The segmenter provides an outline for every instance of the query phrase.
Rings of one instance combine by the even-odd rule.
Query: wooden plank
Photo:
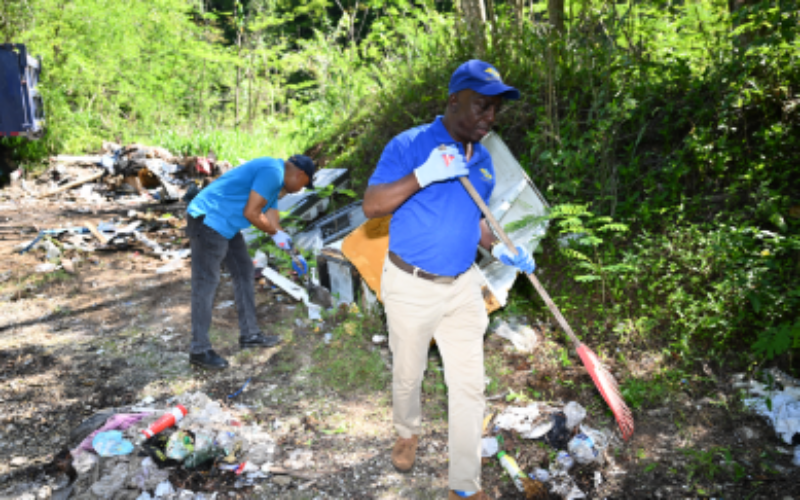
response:
[[[85,178],[74,181],[49,192],[42,194],[38,195],[38,198],[48,197],[59,193],[82,185],[87,183],[101,178],[105,173],[105,171],[100,171],[93,175]]]
[[[84,226],[88,228],[91,233],[95,236],[102,245],[106,245],[108,243],[108,239],[99,231],[95,225],[90,222],[84,222]]]

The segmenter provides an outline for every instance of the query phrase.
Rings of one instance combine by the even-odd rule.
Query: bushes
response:
[[[599,301],[598,284],[585,283],[579,288],[583,293],[575,294],[576,286],[562,282],[552,292],[557,303],[575,304],[585,300],[594,305],[594,311],[587,305],[581,306],[584,330],[621,339],[630,338],[644,345],[654,340],[669,345],[669,351],[685,356],[700,352],[706,357],[740,353],[772,356],[784,353],[799,342],[798,323],[800,317],[800,237],[788,237],[751,227],[737,227],[724,224],[699,224],[679,223],[658,232],[642,230],[630,238],[607,242],[599,251],[609,253],[613,246],[617,255],[615,279],[607,280],[609,301]],[[577,258],[568,247],[552,264],[568,267],[571,276],[584,273],[585,259]],[[556,253],[549,241],[550,255]]]

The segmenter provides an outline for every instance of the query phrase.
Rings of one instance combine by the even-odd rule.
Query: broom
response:
[[[555,317],[561,327],[567,334],[575,347],[582,362],[604,399],[614,414],[624,440],[628,440],[633,435],[634,429],[634,422],[632,413],[621,396],[617,382],[609,371],[601,362],[594,352],[579,340],[559,310],[534,274],[529,274],[528,277],[534,287]],[[458,178],[473,200],[478,206],[494,231],[512,253],[517,256],[517,249],[488,208],[467,177]],[[468,162],[472,155],[472,144],[468,143],[466,150]]]

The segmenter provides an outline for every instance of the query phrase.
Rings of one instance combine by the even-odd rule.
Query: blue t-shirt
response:
[[[481,234],[479,225],[482,215],[478,207],[458,179],[433,183],[417,192],[396,209],[391,220],[389,249],[401,257],[404,261],[430,273],[446,276],[455,276],[467,271],[474,261]],[[369,182],[369,186],[393,182],[407,175],[426,161],[432,150],[442,144],[456,146],[461,153],[465,154],[462,145],[454,141],[444,126],[440,115],[434,122],[408,130],[395,137],[385,148],[377,167]],[[469,180],[487,204],[495,184],[493,163],[489,153],[481,143],[473,143],[473,158],[469,163]]]
[[[252,225],[244,216],[243,212],[252,190],[268,200],[263,212],[273,208],[277,208],[278,196],[283,186],[284,178],[284,160],[262,157],[248,162],[228,171],[204,189],[195,197],[187,208],[187,212],[194,217],[205,215],[204,223],[226,238],[231,239],[242,230]]]

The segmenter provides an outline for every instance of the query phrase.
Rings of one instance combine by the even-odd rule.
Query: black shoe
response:
[[[240,348],[244,349],[254,347],[260,347],[269,348],[278,345],[282,340],[280,336],[269,336],[259,333],[259,334],[243,339],[240,338]]]
[[[222,370],[228,367],[229,363],[223,358],[217,354],[212,349],[199,354],[190,354],[190,364],[192,364],[208,370]]]

